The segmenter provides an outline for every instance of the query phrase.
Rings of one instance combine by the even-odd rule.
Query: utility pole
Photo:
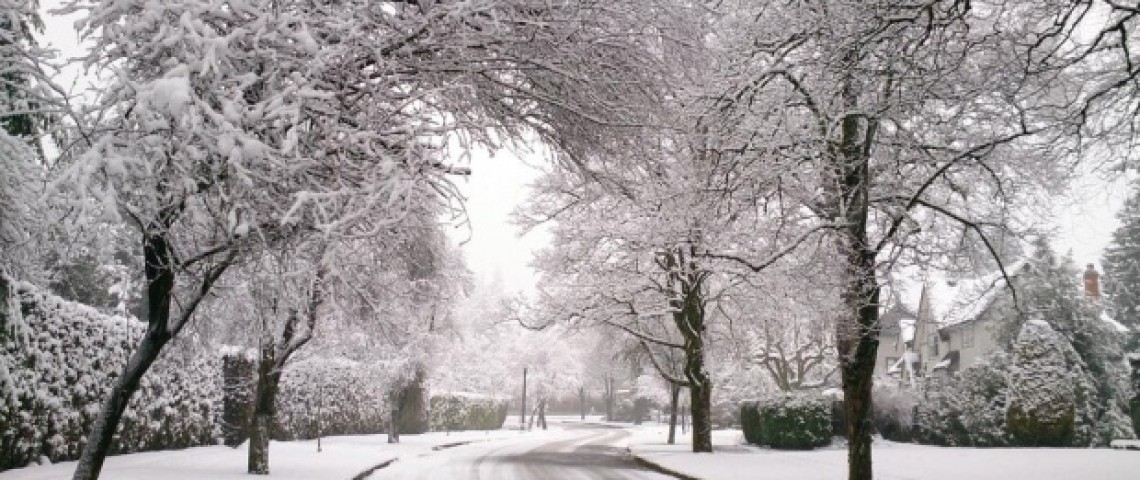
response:
[[[324,396],[323,392],[324,388],[323,382],[318,385],[318,394],[317,417],[317,451],[319,454],[322,450],[321,442],[322,432],[321,426],[322,411]]]
[[[526,431],[526,394],[527,372],[527,367],[524,367],[523,382],[522,398],[522,402],[520,414],[520,432]]]

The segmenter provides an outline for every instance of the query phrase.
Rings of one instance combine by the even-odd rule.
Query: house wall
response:
[[[901,339],[897,327],[893,331],[885,332],[880,335],[880,341],[875,366],[874,374],[877,376],[887,375],[888,368],[900,358],[905,351],[904,343]]]

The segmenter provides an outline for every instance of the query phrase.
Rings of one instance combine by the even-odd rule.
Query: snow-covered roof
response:
[[[971,321],[977,318],[1008,290],[1005,278],[999,270],[981,275],[954,278],[943,273],[913,270],[905,272],[894,279],[893,294],[906,309],[918,312],[923,290],[926,289],[932,318],[940,329]],[[1010,278],[1018,275],[1027,264],[1027,260],[1020,260],[1005,266],[1006,273]]]
[[[1104,322],[1110,325],[1116,332],[1121,333],[1127,333],[1131,330],[1126,326],[1113,319],[1108,313],[1102,310],[1100,313],[1100,319]]]

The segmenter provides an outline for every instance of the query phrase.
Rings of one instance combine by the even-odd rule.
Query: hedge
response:
[[[832,436],[831,400],[813,392],[782,392],[756,402],[746,402],[741,408],[741,421],[746,439],[750,442],[778,449],[791,449],[802,450],[815,448],[829,444]]]
[[[277,414],[271,437],[275,440],[311,439],[321,435],[377,434],[387,432],[389,408],[387,394],[389,382],[385,370],[379,366],[345,359],[311,358],[288,366],[283,374],[276,402]]]
[[[147,327],[136,319],[104,315],[89,307],[60,298],[30,284],[0,277],[0,398],[0,470],[20,467],[45,459],[55,462],[78,459],[90,429],[113,383]],[[190,337],[172,343],[142,380],[124,415],[111,448],[111,454],[195,446],[215,443],[215,421],[221,397],[219,362],[212,355],[201,355]]]
[[[447,393],[431,396],[429,414],[431,429],[435,431],[489,430],[500,429],[505,421],[508,406],[506,401],[488,396],[466,393]]]
[[[741,404],[740,415],[742,431],[747,442],[752,444],[761,445],[763,442],[760,434],[761,432],[760,415],[758,409],[758,401],[746,401]]]

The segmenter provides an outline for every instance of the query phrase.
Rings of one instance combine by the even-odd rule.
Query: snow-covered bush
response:
[[[467,393],[449,393],[433,395],[430,400],[430,418],[432,431],[493,430],[501,428],[506,418],[508,405],[506,401],[489,396]]]
[[[66,301],[30,284],[0,278],[8,295],[0,312],[0,470],[23,466],[45,457],[53,462],[77,459],[103,400],[147,326],[132,318],[106,316],[87,306]],[[214,443],[215,422],[221,397],[218,362],[187,338],[166,351],[142,380],[122,420],[111,451],[117,453],[185,447]]]
[[[1078,410],[1082,404],[1081,371],[1067,359],[1065,348],[1072,349],[1045,321],[1031,320],[1022,327],[1014,347],[1014,357],[1009,376],[1009,397],[1006,410],[1006,420],[1009,432],[1019,445],[1034,446],[1068,446],[1080,444],[1077,428]]]
[[[224,444],[233,447],[238,447],[248,439],[253,409],[254,376],[256,371],[256,351],[252,349],[245,349],[238,347],[224,347],[221,351],[223,392],[221,416],[219,422]]]
[[[760,444],[779,449],[811,449],[829,444],[832,436],[831,411],[830,400],[816,392],[804,392],[780,392],[756,402],[756,409],[759,422],[759,432],[754,432],[752,436],[759,439]]]
[[[1009,367],[1007,357],[999,353],[986,361],[969,367],[951,377],[932,381],[927,387],[927,399],[917,407],[915,439],[920,443],[947,446],[997,447],[1010,445],[1011,440],[1006,430],[1005,419],[1005,409],[1008,396],[1007,378]]]
[[[276,404],[276,421],[272,437],[277,440],[311,439],[321,435],[371,434],[386,432],[390,406],[387,397],[391,380],[382,366],[343,359],[311,358],[288,366],[283,374]]]
[[[918,395],[914,390],[895,383],[875,384],[872,391],[872,418],[877,432],[888,440],[903,442],[908,442],[914,439],[915,410],[920,400]]]

